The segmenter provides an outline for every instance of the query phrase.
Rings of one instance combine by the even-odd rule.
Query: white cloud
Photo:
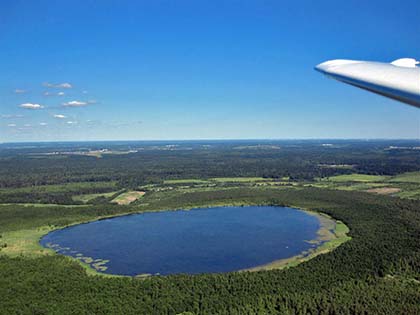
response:
[[[14,93],[19,94],[23,94],[27,92],[26,90],[22,89],[16,89],[15,88]]]
[[[62,119],[66,118],[66,116],[61,114],[57,114],[53,115],[53,117],[58,119]]]
[[[51,88],[60,88],[67,89],[72,88],[72,85],[69,83],[63,83],[55,84],[46,82],[42,84],[44,85],[43,86]]]
[[[77,124],[77,122],[75,121],[67,121],[67,124],[72,125],[73,124]]]
[[[58,84],[57,87],[60,88],[72,88],[72,85],[69,83],[61,83],[63,84]]]
[[[8,124],[8,127],[16,127],[16,124]]]
[[[73,100],[75,101],[71,101],[63,103],[62,105],[66,107],[82,107],[88,105],[88,102]]]
[[[27,109],[35,110],[44,108],[44,106],[39,104],[29,103],[24,103],[20,105],[19,106],[19,107]]]
[[[42,94],[45,96],[64,96],[65,94],[65,93],[61,91],[57,93],[54,93],[52,92],[47,91]]]
[[[0,117],[3,119],[11,119],[18,118],[22,118],[25,116],[23,115],[1,115]]]
[[[40,126],[47,126],[47,123],[43,122],[39,123]]]

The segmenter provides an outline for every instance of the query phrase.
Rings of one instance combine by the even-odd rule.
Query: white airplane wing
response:
[[[415,106],[420,108],[420,71],[419,62],[414,59],[408,58],[403,58],[390,63],[373,62],[349,60],[333,60],[322,63],[315,67],[316,70],[328,76],[340,81],[390,98]]]

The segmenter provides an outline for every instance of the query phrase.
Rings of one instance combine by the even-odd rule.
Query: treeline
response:
[[[70,187],[63,186],[59,189],[48,189],[47,185],[45,189],[38,189],[36,187],[25,189],[12,189],[14,188],[0,190],[0,203],[30,203],[53,204],[72,205],[83,204],[83,202],[72,199],[75,195],[88,194],[98,194],[111,192],[116,190],[118,186],[110,184],[109,186],[98,185],[96,188],[93,184],[89,187],[84,187],[83,185]],[[100,197],[93,200],[97,203],[102,203],[109,200],[105,197],[101,198]]]
[[[324,177],[355,172],[368,174],[389,175],[420,170],[420,154],[415,150],[387,150],[388,143],[362,142],[340,142],[331,146],[324,146],[318,142],[301,142],[297,141],[277,145],[261,146],[254,142],[223,143],[208,145],[179,144],[174,150],[153,146],[135,153],[118,155],[105,155],[101,158],[72,155],[35,155],[36,149],[22,149],[10,152],[5,156],[0,155],[0,187],[20,187],[77,182],[117,181],[122,188],[130,188],[151,183],[159,183],[166,179],[228,177],[255,177],[278,178],[289,177],[293,180],[311,180],[317,177]],[[50,151],[60,150],[51,146]]]
[[[155,277],[141,280],[134,278],[107,278],[87,276],[81,267],[66,257],[50,256],[34,259],[20,257],[12,259],[7,257],[0,257],[0,311],[5,314],[175,314],[186,312],[198,314],[420,314],[420,202],[354,192],[332,191],[310,188],[305,189],[239,188],[222,190],[194,192],[179,194],[175,192],[153,193],[146,195],[144,201],[149,205],[121,208],[109,205],[101,207],[52,208],[14,207],[0,206],[0,231],[40,226],[48,223],[58,225],[91,217],[124,211],[162,209],[217,204],[243,203],[291,205],[318,210],[344,221],[350,228],[351,241],[347,242],[332,252],[322,255],[291,269],[256,272]]]

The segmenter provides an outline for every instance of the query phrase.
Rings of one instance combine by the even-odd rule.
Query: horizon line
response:
[[[28,141],[9,141],[1,142],[0,140],[0,145],[7,144],[11,144],[50,143],[84,143],[107,142],[193,142],[208,141],[212,142],[231,141],[319,141],[323,140],[342,141],[416,141],[420,142],[420,139],[416,138],[251,138],[247,139],[237,138],[205,138],[203,139],[156,139],[140,140],[142,139],[134,140],[68,140],[50,140]]]

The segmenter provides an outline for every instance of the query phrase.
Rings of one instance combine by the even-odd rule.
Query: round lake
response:
[[[307,241],[316,239],[320,224],[317,217],[300,210],[286,207],[264,206],[249,206],[245,207],[225,207],[203,208],[186,211],[173,211],[151,212],[117,217],[69,227],[51,232],[41,239],[41,245],[51,248],[59,253],[80,259],[98,270],[106,273],[135,276],[141,274],[169,274],[186,273],[190,274],[226,272],[246,269],[266,264],[281,259],[292,257],[316,246]]]

